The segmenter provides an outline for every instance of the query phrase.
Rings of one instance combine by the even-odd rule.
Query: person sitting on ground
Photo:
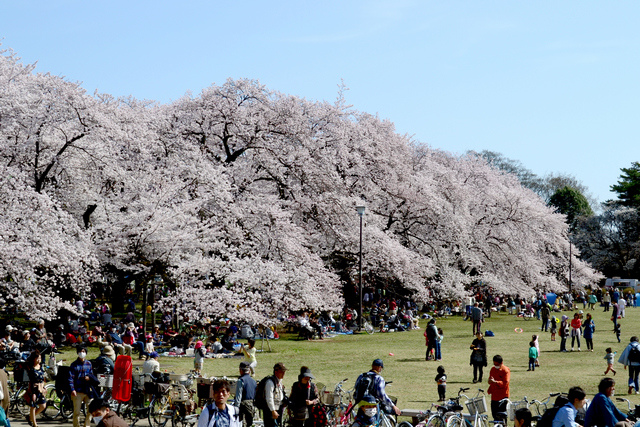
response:
[[[615,387],[615,382],[612,378],[606,377],[600,381],[598,388],[599,392],[595,395],[588,408],[585,416],[584,427],[631,427],[635,424],[628,419],[626,415],[617,409],[610,397],[614,395]]]
[[[129,427],[128,423],[118,416],[114,411],[109,408],[109,403],[101,398],[97,398],[92,400],[89,404],[88,410],[91,415],[96,427]]]

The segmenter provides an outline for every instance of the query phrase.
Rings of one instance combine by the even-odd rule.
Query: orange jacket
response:
[[[502,364],[500,368],[492,367],[490,371],[489,379],[493,379],[497,382],[489,382],[489,387],[487,393],[491,395],[491,401],[498,401],[503,399],[509,397],[510,369],[503,364]]]

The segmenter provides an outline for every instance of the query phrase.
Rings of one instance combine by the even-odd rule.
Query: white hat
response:
[[[9,332],[11,332],[14,328],[10,325],[6,325],[6,326],[5,330]]]

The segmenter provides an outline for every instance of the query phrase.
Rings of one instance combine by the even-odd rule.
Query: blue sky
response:
[[[32,1],[5,2],[0,8],[0,35],[4,48],[13,48],[25,62],[38,61],[38,71],[66,76],[70,80],[83,82],[83,87],[116,95],[170,102],[190,91],[196,94],[212,84],[221,84],[228,78],[253,78],[274,90],[316,100],[335,100],[342,79],[349,90],[346,95],[349,105],[396,123],[397,132],[409,134],[433,147],[457,153],[488,149],[518,160],[540,176],[553,171],[571,174],[583,182],[600,202],[613,197],[608,188],[618,180],[620,169],[640,160],[638,119],[640,110],[640,2],[564,1],[439,1],[244,1],[240,2],[178,1]]]

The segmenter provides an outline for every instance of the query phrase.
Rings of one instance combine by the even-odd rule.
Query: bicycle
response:
[[[426,423],[425,427],[445,427],[450,417],[462,411],[463,407],[459,403],[461,396],[465,396],[463,393],[469,390],[469,388],[460,388],[456,397],[450,398],[449,401],[441,405],[435,403],[431,405],[433,409],[435,407],[436,411],[429,410],[430,415]]]
[[[541,417],[548,408],[549,410],[549,404],[552,398],[561,395],[558,391],[553,393],[549,393],[549,395],[546,399],[542,401],[535,399],[532,400],[529,407],[532,409],[535,408],[535,414],[532,410],[532,417]]]
[[[148,419],[151,427],[164,427],[170,418],[173,427],[188,427],[196,425],[198,421],[198,414],[195,413],[196,405],[193,399],[196,391],[189,388],[193,383],[195,374],[191,373],[187,375],[180,375],[171,381],[179,381],[169,385],[170,387],[157,396],[153,397],[149,405],[148,412]]]
[[[325,386],[320,392],[320,401],[325,407],[327,415],[328,426],[333,427],[343,425],[350,425],[353,421],[353,413],[354,403],[352,397],[353,391],[349,390],[348,391],[344,390],[343,385],[349,379],[345,377],[342,381],[338,382],[332,391],[328,391]]]
[[[637,421],[640,416],[640,405],[635,405],[634,409],[631,408],[631,403],[628,399],[624,398],[616,397],[616,401],[621,402],[626,402],[628,407],[627,414],[627,418],[632,421]]]
[[[458,412],[450,416],[447,420],[446,427],[488,427],[488,415],[482,414],[487,411],[486,400],[483,389],[478,389],[478,392],[474,398],[470,398],[461,392],[458,393],[458,400],[462,397],[466,398],[465,404],[470,413],[469,415]]]

